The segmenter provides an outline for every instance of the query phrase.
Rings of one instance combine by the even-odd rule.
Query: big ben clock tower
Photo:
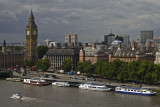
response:
[[[38,29],[35,23],[34,18],[32,11],[32,10],[31,8],[31,13],[29,19],[29,21],[26,27],[26,60],[32,60],[34,63],[35,65],[37,61],[37,43],[38,33]]]

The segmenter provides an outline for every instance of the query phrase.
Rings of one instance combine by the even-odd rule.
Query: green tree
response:
[[[34,66],[34,62],[31,60],[25,60],[24,62],[24,66],[27,67],[32,68],[30,67]]]
[[[49,59],[45,58],[47,59],[43,59],[42,62],[42,71],[44,71],[44,72],[48,70],[51,65]]]
[[[68,72],[71,71],[72,67],[72,60],[71,59],[67,59],[62,63],[61,67],[63,71],[64,69],[64,72]]]
[[[111,68],[112,70],[111,71],[112,75],[112,79],[116,80],[119,73],[120,73],[120,69],[121,65],[123,62],[119,60],[115,60],[111,62],[112,64]]]
[[[138,60],[139,61],[135,61],[128,63],[128,68],[129,80],[133,81],[137,81],[138,82],[139,81],[138,72],[142,61]]]
[[[35,71],[42,70],[42,60],[39,60],[36,64],[35,69],[37,70]]]
[[[144,78],[147,68],[147,63],[144,61],[143,61],[140,66],[139,71],[137,72],[139,80],[142,82],[144,82]]]
[[[149,84],[153,82],[152,75],[153,70],[154,72],[154,63],[149,61],[145,61],[147,65],[147,66],[143,79],[145,83],[149,83]]]
[[[154,69],[154,63],[149,61],[143,61],[140,66],[139,71],[137,73],[140,81],[146,83],[151,83],[152,81],[152,72]]]
[[[46,46],[38,46],[37,49],[38,59],[42,59],[43,57],[43,55],[45,55],[49,48]]]
[[[16,46],[15,48],[14,46],[14,50],[19,51],[21,51],[21,47],[20,46]]]
[[[155,84],[159,83],[160,79],[160,65],[156,64],[154,66],[154,71],[152,73],[152,77],[154,85]]]
[[[107,79],[112,79],[112,69],[111,71],[112,63],[110,62],[103,62],[102,65],[102,71],[101,76]]]
[[[92,76],[94,73],[94,67],[93,63],[92,65],[90,61],[87,61],[83,62],[85,66],[84,67],[84,72],[86,76]]]
[[[36,65],[36,70],[40,69],[41,70],[44,72],[48,70],[50,66],[50,62],[49,59],[46,58],[46,59],[39,60]]]
[[[126,62],[122,62],[122,63],[119,69],[119,74],[117,75],[117,79],[121,81],[125,81],[128,80],[129,75],[128,72],[128,63]]]
[[[102,73],[102,63],[103,65],[102,61],[98,61],[93,65],[95,66],[94,73],[95,74],[100,76]]]
[[[84,73],[84,68],[85,64],[84,66],[83,62],[79,62],[77,66],[77,70],[81,72],[82,73]]]
[[[141,60],[131,62],[129,63],[118,60],[115,60],[111,62],[104,62],[98,61],[97,63],[93,64],[92,65],[90,61],[87,61],[78,63],[78,65],[77,69],[83,73],[87,74],[86,75],[86,76],[90,76],[96,74],[94,75],[99,75],[100,77],[112,80],[116,80],[126,82],[124,81],[141,82],[149,84],[155,84],[160,83],[160,65],[154,63],[149,61],[139,61]]]

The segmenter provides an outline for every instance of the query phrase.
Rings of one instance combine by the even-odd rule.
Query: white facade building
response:
[[[156,64],[160,64],[160,51],[157,51],[155,55],[155,59],[154,63]]]

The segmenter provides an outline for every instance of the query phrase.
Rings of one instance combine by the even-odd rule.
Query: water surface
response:
[[[50,85],[46,86],[36,86],[20,83],[22,82],[13,82],[2,80],[0,80],[0,103],[1,107],[160,107],[160,94],[158,91],[157,96],[145,96],[135,95],[123,94],[115,93],[114,91],[110,92],[101,92],[95,91],[83,90],[78,88],[68,87],[58,87]],[[19,93],[19,92],[23,93],[24,97],[24,99],[23,100],[19,100],[10,98],[13,93]]]

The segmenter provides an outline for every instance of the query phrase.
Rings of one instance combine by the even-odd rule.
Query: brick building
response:
[[[125,47],[121,47],[121,43],[118,43],[118,47],[113,48],[115,47],[113,47],[110,51],[109,56],[109,60],[110,62],[114,60],[118,59],[125,62],[130,62],[138,60],[142,60],[143,61],[148,60],[154,62],[155,58],[155,54],[156,50],[157,50],[155,46],[150,42],[145,46],[141,46],[139,47],[136,42],[132,41],[132,42],[131,46]]]
[[[88,45],[86,42],[84,45],[84,49],[81,49],[80,51],[79,60],[80,62],[89,61],[87,60],[91,61],[92,64],[96,63],[98,60],[103,61],[108,61],[108,57],[106,53],[105,54],[105,50],[104,47],[100,45],[95,45],[97,44],[93,43],[92,46],[88,46]]]

